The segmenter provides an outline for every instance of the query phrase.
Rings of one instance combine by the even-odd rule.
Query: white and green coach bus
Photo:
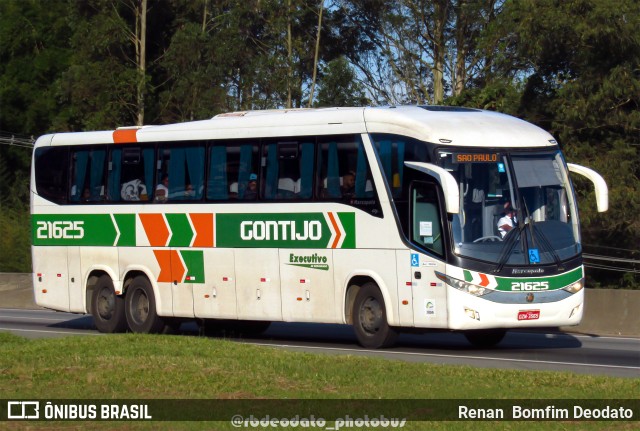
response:
[[[52,134],[40,137],[35,144],[31,182],[34,290],[37,304],[49,309],[90,314],[101,332],[161,332],[190,318],[211,327],[223,322],[263,331],[273,321],[351,324],[361,345],[373,348],[391,345],[400,331],[461,330],[472,344],[486,346],[498,343],[509,328],[553,327],[579,324],[583,314],[584,282],[578,214],[569,170],[593,180],[599,212],[607,209],[607,187],[601,177],[590,169],[566,163],[553,136],[537,127],[510,116],[468,108],[435,106],[397,107],[259,111],[223,114],[204,121],[93,132]],[[511,229],[499,227],[509,215]]]

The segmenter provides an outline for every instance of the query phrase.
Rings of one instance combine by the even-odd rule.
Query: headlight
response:
[[[436,271],[435,273],[438,278],[443,281],[447,284],[457,289],[465,292],[475,296],[482,296],[491,292],[491,290],[457,279],[451,277]]]
[[[584,278],[576,282],[571,284],[571,285],[565,287],[562,289],[571,293],[576,293],[583,289],[584,285]]]

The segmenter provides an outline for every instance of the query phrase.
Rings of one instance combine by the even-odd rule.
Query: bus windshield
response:
[[[555,264],[574,257],[581,252],[578,221],[575,202],[564,161],[559,150],[533,153],[529,152],[501,151],[476,152],[455,150],[439,152],[438,163],[451,173],[458,182],[460,197],[460,211],[449,220],[454,243],[454,253],[460,256],[495,263],[500,267],[504,265],[528,265]]]

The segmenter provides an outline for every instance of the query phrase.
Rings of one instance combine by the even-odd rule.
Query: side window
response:
[[[423,142],[414,139],[399,135],[383,134],[373,134],[371,137],[374,144],[383,169],[384,175],[391,190],[394,198],[402,197],[406,199],[408,189],[407,185],[403,186],[407,181],[404,163],[406,161],[429,162],[431,158],[428,154],[428,146]]]
[[[107,195],[106,184],[106,148],[89,148],[77,147],[72,153],[71,175],[72,179],[71,183],[70,198],[71,203],[87,203],[100,202],[105,200]]]
[[[110,150],[108,167],[107,182],[107,193],[106,200],[114,202],[145,202],[150,201],[153,187],[154,171],[154,147],[150,146],[120,146],[114,147]]]
[[[169,201],[188,201],[201,200],[204,194],[205,150],[202,144],[180,143],[162,147],[158,150],[158,158],[156,166],[156,184],[154,189],[153,200],[158,203]]]
[[[437,191],[437,187],[433,184],[414,182],[410,188],[411,200],[411,242],[440,256],[443,256],[443,242],[439,200]]]
[[[220,201],[233,200],[255,200],[258,195],[259,157],[259,146],[257,142],[239,142],[232,145],[219,144],[215,143],[208,148],[208,175],[206,196],[208,200]]]
[[[318,197],[322,200],[342,202],[361,209],[375,216],[382,217],[382,212],[371,174],[371,170],[365,153],[363,144],[359,136],[333,136],[320,139],[319,143],[317,191]]]
[[[314,163],[315,138],[303,138],[294,140],[267,141],[263,148],[263,175],[262,187],[264,199],[271,200],[289,199],[302,200],[312,199]]]
[[[69,151],[68,147],[41,147],[35,150],[34,156],[36,191],[40,196],[48,200],[59,204],[66,203],[67,199],[68,177],[68,163]]]

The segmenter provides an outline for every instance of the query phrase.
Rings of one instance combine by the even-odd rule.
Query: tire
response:
[[[94,319],[94,323],[99,332],[106,333],[114,333],[125,332],[127,329],[127,323],[125,315],[125,301],[123,297],[116,295],[111,278],[103,274],[98,280],[93,289],[91,304],[91,313]]]
[[[488,348],[493,347],[502,341],[507,331],[503,329],[493,329],[489,330],[475,330],[465,331],[464,334],[467,339],[474,347],[481,348]]]
[[[125,300],[125,314],[128,325],[131,331],[135,333],[162,333],[166,326],[165,322],[156,312],[155,296],[150,283],[145,276],[136,276],[127,289]]]
[[[382,295],[379,289],[375,283],[366,283],[358,292],[355,299],[353,311],[353,325],[359,344],[366,348],[382,348],[392,346],[395,342],[398,334],[396,330],[388,325],[384,300]]]

